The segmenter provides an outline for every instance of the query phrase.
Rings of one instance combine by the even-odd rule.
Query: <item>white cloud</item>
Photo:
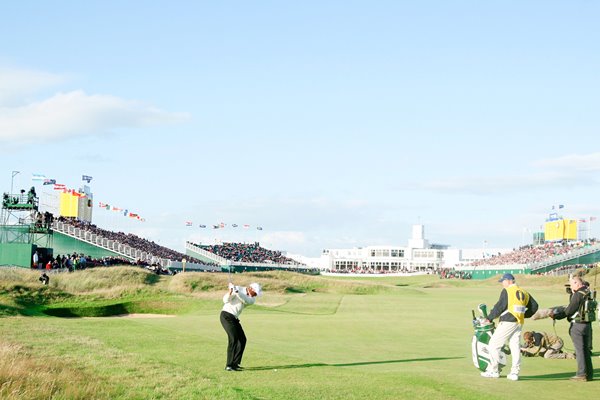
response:
[[[533,165],[538,167],[547,168],[558,168],[570,170],[583,171],[591,172],[600,170],[600,152],[587,154],[572,154],[550,159],[545,159],[534,162]]]
[[[551,159],[540,160],[533,162],[532,166],[543,170],[543,172],[526,172],[520,175],[510,176],[469,177],[451,178],[428,182],[421,184],[411,185],[412,189],[416,188],[441,192],[458,192],[476,194],[490,194],[512,192],[526,190],[557,187],[570,188],[586,185],[596,181],[595,177],[588,173],[600,171],[600,152],[583,155],[568,155]]]
[[[44,88],[55,86],[64,82],[65,78],[59,75],[41,71],[37,71],[4,67],[0,67],[0,105],[6,105],[17,101],[22,103],[23,99],[32,94]]]
[[[519,191],[524,190],[530,190],[535,187],[536,188],[546,187],[550,188],[559,185],[566,187],[575,186],[583,182],[573,176],[567,174],[553,173],[546,173],[544,174],[536,174],[516,176],[496,177],[476,177],[454,178],[429,182],[419,185],[421,189],[445,192],[461,192],[475,194],[489,194]]]
[[[8,107],[0,108],[0,142],[9,142],[14,145],[65,139],[76,136],[105,134],[120,128],[131,128],[149,126],[162,123],[171,123],[186,120],[189,116],[184,113],[170,113],[135,101],[131,101],[108,95],[88,95],[80,90],[63,93],[59,93],[45,100],[18,107]]]

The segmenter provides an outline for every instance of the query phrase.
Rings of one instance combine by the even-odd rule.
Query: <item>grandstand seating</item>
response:
[[[595,260],[595,256],[591,258],[587,256],[600,254],[600,244],[594,239],[582,241],[549,242],[536,246],[532,245],[524,246],[511,252],[494,256],[473,262],[469,265],[475,267],[493,267],[491,266],[517,268],[530,271],[533,273],[543,273],[559,267],[567,263],[574,261],[578,264],[584,256],[591,260]]]
[[[59,232],[64,233],[84,241],[109,250],[124,257],[134,260],[142,260],[154,264],[159,264],[166,267],[170,261],[179,261],[186,258],[189,263],[194,263],[206,265],[206,262],[190,257],[178,252],[132,234],[126,234],[122,232],[114,232],[102,229],[92,224],[69,218],[61,217],[53,223],[53,228]]]

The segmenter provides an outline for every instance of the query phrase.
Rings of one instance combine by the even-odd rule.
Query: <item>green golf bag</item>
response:
[[[480,318],[475,318],[475,312],[472,310],[473,319],[474,335],[472,339],[472,357],[475,367],[482,371],[486,371],[491,360],[489,354],[488,345],[495,328],[495,323],[487,321],[487,308],[485,304],[481,304],[477,307],[481,314]],[[506,356],[504,351],[500,351],[499,370],[501,370],[506,364]]]

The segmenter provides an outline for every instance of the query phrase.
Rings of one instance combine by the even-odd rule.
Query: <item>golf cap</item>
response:
[[[261,295],[262,293],[262,289],[260,284],[256,283],[251,283],[249,286],[252,288],[255,293],[256,293],[257,297]]]
[[[511,274],[509,273],[505,273],[499,280],[498,282],[503,282],[504,280],[508,280],[515,281],[515,277]]]

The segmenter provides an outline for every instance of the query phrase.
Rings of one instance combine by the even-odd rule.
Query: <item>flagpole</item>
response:
[[[11,186],[11,190],[10,194],[12,197],[13,191],[13,184],[14,178],[18,173],[19,175],[20,171],[12,171]]]

